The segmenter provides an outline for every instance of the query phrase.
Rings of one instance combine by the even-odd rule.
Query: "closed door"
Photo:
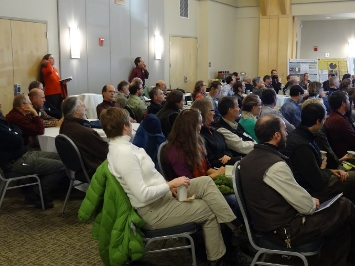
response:
[[[197,38],[179,37],[170,37],[170,88],[174,89],[178,88],[183,89],[187,92],[192,92],[192,91],[197,80]]]
[[[22,93],[28,94],[28,86],[31,81],[38,79],[39,64],[42,58],[47,52],[47,42],[46,31],[47,25],[44,23],[30,22],[0,19],[0,36],[3,36],[0,40],[0,62],[5,67],[0,67],[0,102],[2,102],[2,109],[5,115],[11,110],[14,96],[14,84],[20,84]]]

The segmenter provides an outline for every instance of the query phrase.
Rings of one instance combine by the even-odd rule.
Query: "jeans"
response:
[[[240,223],[244,224],[244,222],[242,214],[236,198],[235,194],[227,194],[229,195],[224,195],[224,197],[231,209],[238,219]]]

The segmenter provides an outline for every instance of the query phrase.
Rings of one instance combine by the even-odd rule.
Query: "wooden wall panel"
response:
[[[269,55],[268,66],[268,70],[267,72],[262,74],[263,75],[270,75],[271,68],[272,69],[277,69],[278,65],[279,45],[279,19],[277,18],[271,18],[270,21],[270,26],[268,34],[269,34]]]
[[[269,19],[264,18],[260,18],[260,22],[259,41],[259,54],[258,75],[266,75],[262,73],[264,73],[268,72],[269,51],[269,30],[270,26],[269,23]]]
[[[1,35],[0,42],[0,101],[2,104],[1,108],[5,116],[12,108],[13,97],[13,62],[12,58],[11,35],[11,26],[9,20],[0,19],[0,37]]]
[[[28,93],[28,86],[31,81],[38,79],[39,64],[42,58],[47,52],[46,24],[41,23],[18,21],[11,21],[12,37],[13,60],[14,84],[21,84],[21,93]]]

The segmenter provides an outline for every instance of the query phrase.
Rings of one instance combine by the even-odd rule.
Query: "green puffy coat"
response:
[[[96,215],[92,231],[93,239],[99,240],[99,248],[100,256],[105,265],[125,265],[128,261],[141,259],[144,255],[143,235],[139,229],[146,223],[136,214],[125,192],[115,177],[109,172],[107,159],[97,169],[92,179],[78,213],[79,219],[84,222],[88,222],[92,215]]]

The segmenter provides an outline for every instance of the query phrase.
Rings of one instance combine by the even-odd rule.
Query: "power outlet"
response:
[[[20,94],[21,94],[21,85],[19,84],[14,84],[14,96],[16,96]]]

